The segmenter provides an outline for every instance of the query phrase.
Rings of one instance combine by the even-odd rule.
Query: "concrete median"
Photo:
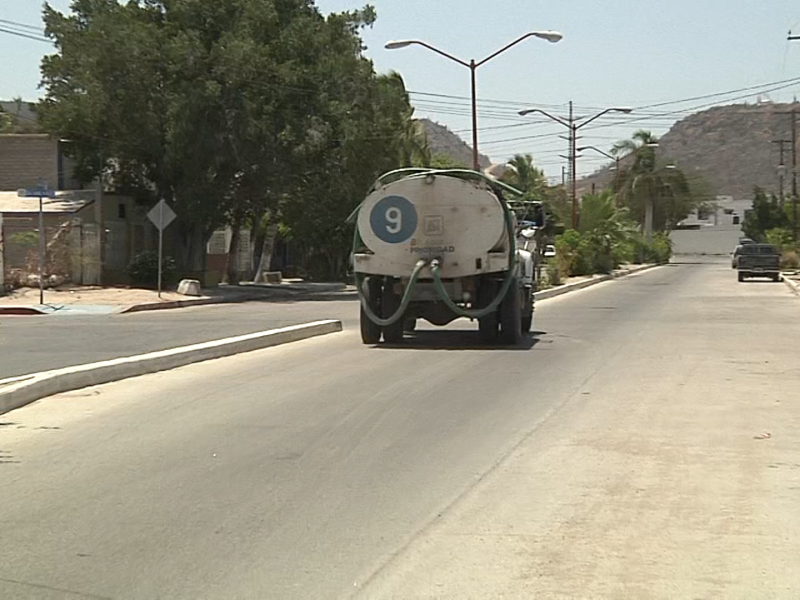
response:
[[[337,320],[326,320],[255,333],[144,354],[32,374],[0,381],[0,414],[7,412],[48,396],[183,366],[194,363],[261,349],[342,331],[342,322]]]

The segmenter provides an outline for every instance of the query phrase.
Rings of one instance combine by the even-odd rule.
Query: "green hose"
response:
[[[397,311],[389,317],[385,318],[378,317],[371,309],[367,300],[364,296],[362,289],[362,285],[358,278],[358,274],[355,274],[355,281],[361,305],[368,317],[377,325],[381,327],[387,327],[393,324],[403,316],[411,300],[411,295],[422,270],[427,264],[424,260],[420,260],[416,264],[406,288],[400,305]]]
[[[441,299],[455,314],[472,319],[481,318],[495,311],[505,297],[514,278],[518,254],[514,251],[515,241],[512,212],[502,195],[497,195],[504,212],[509,248],[508,270],[498,294],[487,306],[476,310],[463,309],[450,299],[441,278],[438,260],[434,260],[431,264],[434,286]],[[371,309],[364,295],[358,273],[354,271],[354,277],[358,296],[362,307],[370,320],[380,327],[386,327],[393,324],[403,316],[411,300],[411,295],[423,268],[429,264],[421,259],[416,264],[404,292],[400,307],[392,316],[385,318],[378,317]],[[397,175],[413,176],[444,175],[456,176],[460,178],[477,178],[521,196],[523,194],[514,188],[476,171],[457,169],[436,170],[416,168],[407,168],[389,172],[380,177],[373,188],[385,183],[385,180]],[[356,225],[354,233],[352,254],[354,258],[359,246],[360,236]],[[348,222],[352,221],[362,207],[363,201],[348,218]]]
[[[485,307],[474,310],[468,310],[460,307],[451,300],[441,280],[439,262],[435,259],[431,264],[431,269],[434,281],[434,286],[445,305],[458,315],[472,319],[479,319],[495,311],[506,295],[514,278],[517,258],[517,254],[514,250],[515,239],[513,229],[513,222],[510,216],[510,211],[506,208],[506,220],[509,242],[509,267],[500,290],[494,299]]]

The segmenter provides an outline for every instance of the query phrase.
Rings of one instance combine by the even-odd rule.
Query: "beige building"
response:
[[[76,283],[89,284],[126,283],[126,266],[137,252],[155,247],[157,232],[145,215],[146,211],[131,198],[109,193],[101,194],[99,188],[83,190],[73,175],[74,162],[65,155],[66,142],[54,139],[44,134],[2,134],[0,138],[0,244],[5,284],[28,283],[31,275],[38,272],[38,198],[19,198],[17,191],[44,183],[50,188],[57,190],[56,199],[44,199],[43,208],[48,253],[47,270]]]
[[[43,182],[53,189],[62,190],[71,190],[80,189],[80,185],[73,177],[74,161],[65,156],[64,150],[67,142],[56,140],[45,134],[2,134],[0,138],[0,190],[15,190],[21,188],[31,188]]]

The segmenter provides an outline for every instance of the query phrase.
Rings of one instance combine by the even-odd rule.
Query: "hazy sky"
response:
[[[759,91],[782,87],[767,94],[774,101],[787,101],[800,92],[800,42],[786,42],[787,31],[793,27],[800,34],[800,2],[793,0],[603,0],[372,0],[378,11],[378,23],[363,36],[378,71],[398,70],[403,76],[419,115],[432,118],[469,139],[469,70],[417,46],[388,52],[382,45],[390,39],[421,39],[463,59],[480,59],[529,30],[556,29],[565,35],[557,45],[531,38],[478,69],[480,150],[499,163],[517,152],[530,152],[550,176],[559,177],[566,143],[557,136],[566,131],[537,117],[519,118],[515,111],[532,105],[565,116],[567,101],[574,100],[578,115],[590,115],[607,106],[643,107],[628,117],[606,117],[584,128],[581,145],[595,145],[606,151],[613,142],[642,127],[663,134],[673,121],[710,104],[743,101],[755,102]],[[49,44],[0,32],[0,100],[18,96],[33,100],[40,95],[38,65]],[[41,27],[39,0],[0,0],[0,19]],[[365,2],[350,0],[317,0],[325,13],[361,7]],[[587,151],[578,166],[581,174],[595,169],[605,160]],[[753,87],[758,89],[656,107],[650,105]],[[66,10],[70,0],[52,0],[51,5]],[[782,86],[773,83],[790,79],[798,80]],[[0,29],[11,28],[0,21]]]

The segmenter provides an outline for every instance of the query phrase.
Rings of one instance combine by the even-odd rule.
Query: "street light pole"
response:
[[[474,59],[470,60],[471,82],[471,107],[472,129],[472,144],[473,166],[473,170],[478,171],[480,166],[479,161],[478,138],[477,115],[477,101],[476,78],[477,65]]]
[[[604,115],[611,112],[619,112],[627,114],[631,113],[632,109],[628,107],[614,107],[603,110],[588,119],[574,116],[573,109],[573,101],[569,102],[570,111],[568,119],[563,119],[537,108],[522,110],[518,112],[521,117],[532,113],[539,113],[569,129],[569,151],[570,161],[572,197],[572,225],[573,229],[577,229],[577,175],[576,171],[578,130]]]
[[[437,48],[423,41],[417,40],[388,41],[384,47],[389,50],[399,49],[414,45],[419,45],[448,59],[470,69],[471,75],[471,105],[473,170],[480,171],[478,143],[476,74],[477,68],[526,39],[532,37],[536,37],[555,44],[563,38],[561,33],[554,31],[532,31],[521,36],[479,61],[472,59],[467,62]]]
[[[582,152],[586,150],[591,150],[600,154],[606,157],[615,161],[615,175],[614,179],[617,184],[619,183],[620,163],[620,159],[619,155],[615,156],[598,148],[594,146],[585,146],[577,148],[577,152]]]

